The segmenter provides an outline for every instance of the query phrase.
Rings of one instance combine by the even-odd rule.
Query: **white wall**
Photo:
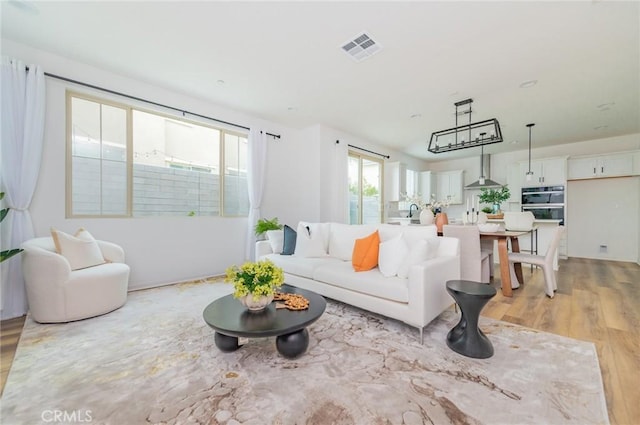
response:
[[[638,217],[640,213],[640,177],[626,177],[622,178],[612,178],[581,180],[568,182],[568,203],[571,207],[567,208],[568,234],[568,251],[570,256],[623,261],[637,262],[638,256]]]
[[[244,251],[247,228],[247,218],[195,217],[99,219],[65,219],[65,92],[67,88],[131,104],[129,100],[117,98],[47,77],[47,105],[43,159],[37,187],[30,210],[37,236],[48,236],[50,227],[73,233],[78,227],[85,227],[97,238],[113,241],[124,247],[131,270],[130,289],[139,288],[205,276],[222,274],[229,265],[244,262]],[[270,132],[283,135],[280,140],[269,139],[269,159],[263,216],[282,214],[286,220],[296,221],[302,218],[318,216],[316,161],[302,162],[308,147],[303,132],[268,122],[200,100],[118,75],[4,39],[2,43],[3,55],[18,58],[27,63],[39,64],[47,72],[96,85],[246,126],[258,126]]]

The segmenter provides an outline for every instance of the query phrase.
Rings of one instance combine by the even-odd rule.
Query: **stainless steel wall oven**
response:
[[[531,211],[534,215],[536,219],[549,219],[560,220],[560,226],[565,224],[565,186],[545,186],[543,187],[526,187],[522,189],[521,205],[522,211]]]

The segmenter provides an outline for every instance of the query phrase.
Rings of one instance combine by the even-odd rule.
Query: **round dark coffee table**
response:
[[[489,285],[471,281],[463,280],[451,280],[446,282],[446,289],[460,307],[461,313],[461,318],[458,324],[450,330],[447,336],[447,345],[454,351],[465,356],[476,358],[489,358],[495,353],[491,342],[486,336],[478,327],[479,314],[484,306],[492,297],[496,295],[496,289]]]
[[[316,321],[323,313],[326,307],[326,300],[317,293],[286,285],[280,287],[280,292],[294,293],[302,295],[309,300],[309,308],[301,311],[291,311],[287,309],[275,309],[276,302],[272,302],[265,310],[258,312],[251,312],[230,294],[214,301],[206,307],[203,313],[203,318],[208,325],[215,330],[215,342],[217,347],[224,352],[236,351],[240,346],[238,342],[238,337],[249,338],[256,338],[276,336],[276,348],[283,357],[294,358],[304,353],[308,347],[309,335],[306,327]]]

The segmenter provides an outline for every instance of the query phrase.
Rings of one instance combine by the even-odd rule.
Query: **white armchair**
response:
[[[66,258],[56,252],[52,237],[43,237],[29,240],[23,243],[22,265],[29,307],[33,320],[42,323],[53,323],[74,321],[104,314],[119,308],[126,302],[130,267],[124,263],[124,250],[119,246],[110,242],[96,241],[107,263],[72,271],[69,263]]]

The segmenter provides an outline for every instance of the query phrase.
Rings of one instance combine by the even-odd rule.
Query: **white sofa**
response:
[[[124,251],[119,245],[104,241],[96,241],[104,258],[107,263],[77,270],[72,270],[69,262],[63,255],[57,254],[52,237],[42,237],[28,240],[22,244],[22,265],[30,313],[34,321],[41,323],[59,323],[73,321],[101,315],[119,308],[126,303],[130,268],[124,262]]]
[[[269,259],[284,270],[286,284],[313,291],[327,297],[404,322],[419,329],[421,344],[423,339],[423,328],[443,311],[453,304],[453,300],[446,291],[445,281],[460,278],[460,251],[458,238],[437,237],[436,226],[403,226],[386,224],[374,225],[348,225],[337,223],[309,223],[311,230],[322,234],[325,251],[324,255],[309,257],[301,256],[298,251],[293,255],[282,255],[274,252],[270,241],[257,241],[256,246],[256,260]],[[430,252],[428,260],[409,266],[407,278],[383,276],[378,267],[368,271],[355,272],[352,266],[351,255],[356,240],[367,236],[378,229],[381,244],[401,234],[410,251],[422,239],[429,240]]]

